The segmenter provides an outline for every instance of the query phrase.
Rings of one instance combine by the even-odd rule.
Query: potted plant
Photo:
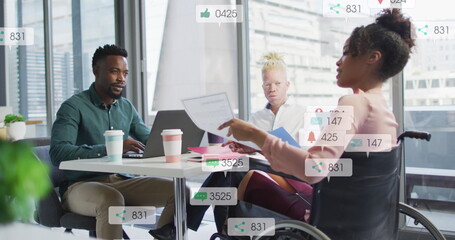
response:
[[[25,119],[22,115],[10,114],[5,115],[4,123],[7,128],[7,131],[10,138],[14,141],[19,140],[24,138],[26,132]]]
[[[6,140],[7,138],[7,134],[6,127],[4,127],[4,123],[2,122],[0,122],[0,140]]]
[[[33,207],[33,201],[45,196],[51,188],[51,183],[48,176],[49,170],[47,166],[37,159],[33,152],[32,148],[28,144],[21,142],[12,142],[0,140],[0,224],[10,223],[17,220],[25,221],[29,221],[32,215]]]

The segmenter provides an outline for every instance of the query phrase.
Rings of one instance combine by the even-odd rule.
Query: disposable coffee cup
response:
[[[108,159],[109,162],[117,163],[121,163],[122,161],[123,145],[123,136],[124,134],[122,130],[106,130],[104,134],[105,138],[105,142]]]
[[[181,160],[182,137],[183,132],[179,129],[164,129],[161,134],[163,139],[163,145],[166,161],[167,163],[171,163],[180,162]]]

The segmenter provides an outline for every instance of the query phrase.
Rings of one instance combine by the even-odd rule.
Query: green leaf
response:
[[[25,117],[19,114],[18,115],[14,114],[7,114],[4,119],[4,124],[8,127],[13,123],[17,122],[21,122],[25,121]]]
[[[24,143],[16,142],[8,142],[0,140],[0,214],[0,223],[18,220],[28,221],[32,215],[32,203],[37,200],[45,196],[51,188],[52,185],[49,178],[49,170],[47,166],[37,159],[33,152],[32,147]]]

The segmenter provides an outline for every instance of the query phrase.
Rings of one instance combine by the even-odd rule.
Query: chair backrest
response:
[[[52,191],[44,198],[39,201],[37,205],[36,221],[42,225],[49,227],[61,227],[60,220],[61,216],[64,214],[58,192],[60,186],[66,182],[65,178],[62,171],[60,170],[52,164],[49,153],[50,147],[50,138],[45,138],[43,139],[36,139],[27,141],[34,145],[34,150],[37,157],[44,163],[49,166],[50,170],[50,178],[52,182],[54,187]]]
[[[338,239],[342,240],[347,239],[385,239],[390,240],[397,239],[398,227],[399,176],[401,149],[401,144],[390,152],[373,153],[369,153],[369,157],[365,152],[349,153],[344,153],[341,158],[348,158],[352,159],[353,165],[353,173],[352,177],[333,177],[328,180],[327,178],[314,186],[313,193],[313,203],[311,213],[311,224],[315,226],[330,237],[334,239]]]

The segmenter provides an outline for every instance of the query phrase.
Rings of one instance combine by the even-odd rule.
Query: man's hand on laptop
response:
[[[124,153],[130,151],[137,152],[135,153],[140,153],[144,151],[145,147],[146,146],[142,143],[131,138],[129,138],[123,141],[123,151]]]

